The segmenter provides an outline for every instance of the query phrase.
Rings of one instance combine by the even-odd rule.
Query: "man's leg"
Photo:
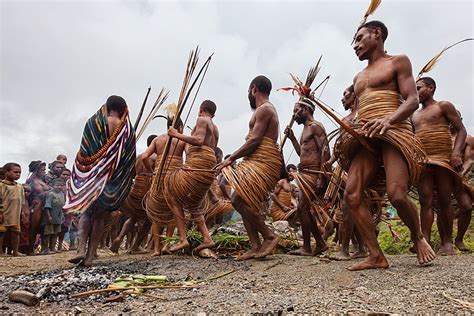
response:
[[[151,224],[150,220],[147,218],[145,218],[143,223],[140,227],[136,237],[134,241],[130,250],[131,255],[132,254],[137,254],[146,252],[147,251],[140,247],[140,246],[150,230]]]
[[[348,178],[344,194],[344,201],[351,211],[353,220],[362,237],[365,241],[369,251],[369,257],[363,261],[355,264],[348,268],[350,271],[377,268],[387,268],[389,265],[385,257],[380,248],[375,235],[373,221],[363,194],[365,190],[376,175],[380,165],[375,156],[363,148],[356,155],[352,161],[348,174]]]
[[[92,261],[96,255],[97,248],[101,240],[100,240],[104,230],[104,218],[106,214],[106,211],[96,208],[92,217],[92,227],[90,232],[89,241],[87,249],[86,257],[83,262],[84,266],[89,267],[92,265]]]
[[[438,216],[440,220],[440,226],[442,226],[442,232],[441,247],[438,253],[440,255],[455,255],[452,239],[454,215],[451,206],[451,195],[453,191],[453,176],[450,171],[444,168],[437,167],[435,173],[435,181],[437,189],[437,196],[439,208],[439,212]]]
[[[120,246],[122,242],[124,237],[132,230],[135,225],[137,221],[135,217],[130,217],[125,221],[119,234],[115,239],[112,244],[110,248],[111,251],[118,254]]]
[[[214,247],[215,245],[211,237],[208,229],[206,225],[204,215],[197,209],[195,209],[191,211],[193,221],[195,222],[197,226],[203,237],[203,242],[194,249],[194,250],[198,252],[203,249],[210,248]]]
[[[456,192],[456,197],[459,209],[457,227],[458,227],[457,234],[455,241],[455,245],[459,250],[464,252],[470,250],[464,245],[463,240],[464,236],[469,228],[472,216],[472,198],[470,194],[464,186]]]
[[[92,210],[88,209],[81,215],[79,221],[78,226],[78,252],[76,256],[68,260],[68,261],[72,263],[77,264],[85,259],[86,255],[88,239],[92,228]]]
[[[52,253],[56,253],[57,251],[56,245],[58,240],[58,233],[54,233],[50,235],[50,250]],[[53,225],[54,228],[57,225]]]
[[[11,236],[12,250],[12,255],[15,256],[25,256],[25,255],[19,252],[20,237],[21,233],[19,232],[12,232]]]
[[[172,247],[170,249],[171,252],[175,252],[189,247],[189,243],[187,239],[187,233],[186,228],[184,210],[183,212],[182,206],[179,206],[176,201],[173,200],[171,204],[169,204],[169,206],[173,213],[178,231],[180,242]]]
[[[423,235],[429,244],[431,240],[431,231],[434,220],[433,204],[434,188],[434,182],[433,171],[425,169],[422,173],[418,182],[417,187],[418,192],[419,196],[420,206],[420,211],[421,227]]]
[[[436,257],[431,247],[423,236],[416,210],[416,206],[409,198],[407,194],[408,190],[409,174],[407,163],[403,155],[391,145],[385,143],[383,146],[383,160],[385,168],[387,189],[387,194],[390,201],[397,210],[398,214],[401,219],[410,230],[411,234],[411,238],[415,246],[419,263],[424,264],[431,262]]]
[[[311,247],[311,219],[312,215],[311,215],[308,203],[302,192],[299,193],[299,198],[298,202],[297,211],[300,220],[303,239],[303,246],[299,249],[289,252],[290,255],[312,256]]]
[[[232,196],[232,204],[235,210],[236,210],[240,213],[250,241],[251,249],[246,252],[240,256],[236,258],[237,261],[241,261],[251,259],[253,259],[260,249],[261,248],[261,244],[257,229],[250,220],[247,215],[249,210],[251,213],[250,207],[246,204],[244,200],[234,192]]]

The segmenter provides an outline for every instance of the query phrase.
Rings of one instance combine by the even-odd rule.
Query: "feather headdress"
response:
[[[315,106],[312,100],[314,98],[314,94],[317,89],[311,90],[311,86],[320,70],[320,66],[319,66],[322,56],[322,54],[317,63],[314,67],[311,67],[307,75],[306,79],[304,83],[296,76],[290,73],[290,75],[295,84],[293,87],[287,87],[278,89],[277,91],[281,90],[286,91],[291,91],[293,95],[296,93],[298,94],[300,98],[297,103],[303,104],[311,107],[314,112]]]
[[[363,18],[359,24],[358,28],[359,28],[367,22],[367,17],[374,13],[381,3],[382,0],[371,0],[371,1],[363,17]],[[355,33],[351,44],[353,44],[355,40],[355,35],[357,34],[357,30],[356,33]]]
[[[417,76],[416,81],[420,79],[423,74],[428,72],[432,70],[434,67],[436,63],[444,52],[445,52],[449,49],[463,42],[467,41],[474,40],[474,38],[466,38],[451,45],[444,48],[432,58],[425,65],[420,71]]]

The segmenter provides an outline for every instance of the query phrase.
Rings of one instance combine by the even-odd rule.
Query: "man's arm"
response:
[[[327,136],[325,132],[322,127],[316,124],[312,126],[311,125],[311,129],[312,135],[320,151],[320,156],[321,154],[320,161],[321,165],[323,165],[330,158],[327,152],[328,141]]]
[[[410,117],[418,107],[419,101],[415,82],[412,73],[412,68],[411,63],[408,57],[404,55],[395,56],[393,64],[395,68],[397,85],[398,85],[399,91],[404,101],[395,112],[385,118],[367,122],[364,126],[363,129],[367,131],[368,136],[371,137],[377,133],[383,134],[392,125],[398,123]]]
[[[466,130],[459,115],[456,110],[453,104],[447,101],[440,101],[439,105],[448,120],[457,131],[457,135],[455,141],[451,158],[451,162],[452,166],[456,169],[461,169],[463,164],[462,157],[462,151],[465,145],[467,134]]]
[[[203,146],[207,131],[207,120],[202,117],[198,117],[195,128],[194,129],[192,135],[185,135],[180,133],[172,127],[168,131],[168,135],[171,137],[176,138],[188,144],[196,146]]]
[[[248,156],[254,152],[258,147],[262,141],[265,134],[267,130],[270,118],[274,114],[270,107],[260,107],[255,114],[255,123],[253,128],[249,136],[243,146],[242,146],[232,154],[228,159],[232,162],[242,157]]]
[[[463,178],[471,169],[472,164],[474,161],[474,137],[470,136],[467,136],[466,141],[466,146],[464,154],[464,162],[463,167],[462,174]]]
[[[221,173],[218,177],[218,181],[219,187],[223,195],[226,199],[230,201],[232,199],[227,191],[226,185],[228,184],[226,179],[225,178]]]
[[[299,143],[294,134],[293,130],[288,126],[285,130],[285,134],[287,134],[289,139],[290,139],[297,155],[300,156],[301,152],[301,148]]]
[[[144,153],[142,153],[140,158],[142,162],[145,167],[145,170],[153,170],[153,168],[154,167],[150,166],[150,160],[152,159],[148,159],[156,152],[156,146],[155,142],[158,140],[158,136],[157,139],[153,140],[149,147],[146,149]]]
[[[271,198],[273,202],[277,204],[279,208],[286,212],[288,211],[287,209],[288,207],[284,205],[283,204],[280,200],[279,201],[278,195],[280,192],[282,188],[280,182],[279,182],[276,187],[274,191],[271,195]]]

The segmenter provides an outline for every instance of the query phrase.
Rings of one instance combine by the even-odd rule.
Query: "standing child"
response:
[[[16,182],[21,176],[21,168],[19,164],[11,162],[6,164],[3,168],[4,173],[4,179],[0,180],[0,256],[5,255],[3,248],[3,243],[6,232],[11,232],[12,256],[23,256],[19,253],[20,227],[20,216],[23,205],[25,201],[23,186]]]
[[[64,180],[60,178],[57,178],[52,182],[53,188],[46,196],[42,220],[44,225],[44,230],[42,240],[42,254],[48,254],[52,252],[55,253],[56,245],[64,221],[63,208],[65,201],[64,185],[65,186]]]

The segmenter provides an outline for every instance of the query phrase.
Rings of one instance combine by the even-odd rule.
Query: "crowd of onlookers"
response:
[[[72,172],[66,168],[67,159],[66,155],[58,155],[55,161],[48,164],[42,161],[32,161],[28,167],[29,174],[24,184],[17,183],[23,170],[18,163],[10,162],[0,168],[0,256],[10,254],[15,256],[30,255],[37,253],[44,254],[56,253],[63,250],[63,243],[66,233],[69,240],[69,250],[76,249],[76,239],[78,223],[78,218],[71,214],[64,213],[63,209],[66,199],[66,183]]]

